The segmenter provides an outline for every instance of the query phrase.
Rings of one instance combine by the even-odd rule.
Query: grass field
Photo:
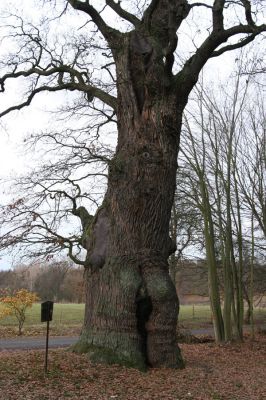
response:
[[[50,325],[52,334],[56,335],[79,334],[82,325],[84,314],[85,304],[65,304],[55,303],[54,306],[53,320]],[[211,322],[211,311],[209,305],[182,305],[180,308],[179,323],[183,326],[189,328],[195,328],[207,326],[210,326]],[[41,334],[45,332],[46,324],[40,322],[41,308],[41,304],[34,304],[32,308],[27,311],[26,316],[26,320],[24,326],[24,333],[28,335]],[[15,317],[7,317],[4,319],[0,320],[0,333],[3,336],[9,336],[16,333],[17,325]],[[255,321],[258,323],[266,323],[266,308],[255,308]]]
[[[82,322],[84,314],[85,304],[65,304],[55,303],[54,306],[53,319],[52,323],[56,325],[65,324],[78,324]],[[35,303],[33,307],[27,310],[26,315],[25,327],[33,325],[37,325],[41,323],[41,304]],[[7,317],[1,321],[0,320],[0,325],[11,326],[16,325],[16,321],[15,317]]]

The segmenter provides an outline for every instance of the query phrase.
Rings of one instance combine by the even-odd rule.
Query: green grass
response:
[[[186,325],[197,326],[204,325],[212,323],[212,315],[211,310],[209,305],[202,305],[198,304],[196,305],[183,305],[180,307],[179,320],[180,323]],[[266,308],[261,308],[257,307],[259,308],[254,308],[254,323],[261,323],[266,324]]]
[[[179,318],[179,323],[183,325],[187,325],[190,327],[194,326],[199,327],[200,325],[204,325],[209,324],[212,322],[210,306],[208,305],[181,305],[180,309]]]
[[[56,325],[65,324],[77,324],[82,323],[84,315],[85,304],[63,304],[55,303],[54,306],[53,319],[52,323]],[[24,325],[25,327],[33,325],[37,325],[41,323],[41,304],[35,304],[26,311],[26,320]],[[15,317],[10,316],[0,321],[0,325],[5,326],[13,326],[17,324]]]
[[[52,334],[62,334],[80,332],[84,316],[85,304],[63,304],[55,303],[54,306],[53,320],[50,324]],[[180,307],[179,322],[180,324],[188,328],[194,328],[208,326],[212,323],[210,305],[183,305]],[[32,308],[27,310],[26,319],[24,326],[24,331],[28,331],[28,335],[30,332],[36,331],[36,333],[45,331],[46,324],[41,322],[41,304],[34,304]],[[6,317],[0,321],[0,328],[7,328],[16,329],[17,323],[15,317]],[[266,319],[266,308],[257,308],[254,310],[255,318],[255,322],[265,323]]]
[[[82,323],[84,315],[85,305],[83,304],[65,304],[55,303],[54,306],[53,319],[52,324],[57,325],[64,324],[69,325]],[[179,321],[182,323],[186,322],[205,323],[211,322],[211,313],[209,305],[195,305],[194,307],[191,305],[185,305],[180,307]],[[41,323],[41,304],[34,304],[33,307],[27,310],[26,315],[25,327],[33,325],[37,325]],[[17,324],[15,317],[10,316],[0,321],[0,326],[13,326]]]

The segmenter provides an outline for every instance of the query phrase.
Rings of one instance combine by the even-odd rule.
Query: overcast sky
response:
[[[49,107],[51,96],[41,95],[35,99],[30,107],[22,111],[13,113],[2,121],[0,127],[0,177],[6,179],[11,175],[17,175],[24,171],[30,167],[34,168],[33,157],[24,153],[21,145],[25,136],[32,131],[38,131],[49,125],[52,117],[49,113]],[[229,75],[233,68],[236,56],[236,52],[231,52],[209,62],[205,69],[205,74],[210,80],[217,79],[224,80]],[[36,12],[36,1],[32,0],[14,0],[7,2],[1,2],[0,9],[0,13],[8,3],[16,5],[19,10],[19,6],[27,7],[26,12],[31,13]],[[10,87],[7,94],[0,94],[0,99],[1,109],[16,101],[16,83],[14,86]],[[9,257],[3,257],[0,261],[0,268],[10,268],[12,259]],[[5,191],[4,196],[8,195],[8,184],[0,189],[0,202],[3,197],[3,191]],[[77,20],[77,26],[81,21]],[[5,50],[2,46],[2,52]],[[202,16],[204,18],[204,10]],[[59,97],[65,95],[61,94]]]

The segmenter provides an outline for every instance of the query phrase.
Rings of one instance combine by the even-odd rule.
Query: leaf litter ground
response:
[[[94,400],[255,400],[264,400],[266,396],[266,337],[261,335],[253,342],[247,339],[243,344],[229,344],[217,346],[213,343],[191,344],[182,344],[181,346],[186,365],[185,370],[153,369],[145,373],[116,366],[93,365],[89,363],[85,355],[78,355],[62,350],[50,350],[49,355],[49,371],[46,377],[43,371],[44,359],[44,351],[0,351],[0,400],[63,400],[67,399]]]

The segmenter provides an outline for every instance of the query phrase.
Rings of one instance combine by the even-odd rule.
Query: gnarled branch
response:
[[[42,76],[45,77],[49,77],[58,74],[58,85],[53,86],[47,85],[43,85],[32,90],[27,99],[23,102],[17,105],[8,108],[0,113],[0,118],[15,110],[19,110],[30,105],[34,97],[38,94],[45,91],[54,92],[64,90],[86,92],[90,99],[97,98],[115,110],[116,110],[116,98],[97,87],[96,87],[85,81],[81,73],[70,67],[62,65],[58,67],[53,66],[49,69],[42,69],[35,66],[27,71],[18,71],[5,74],[0,80],[0,92],[5,92],[5,84],[7,80],[12,78],[27,77],[34,75],[38,77]],[[62,81],[64,73],[68,73],[71,77],[71,81],[67,82]]]

